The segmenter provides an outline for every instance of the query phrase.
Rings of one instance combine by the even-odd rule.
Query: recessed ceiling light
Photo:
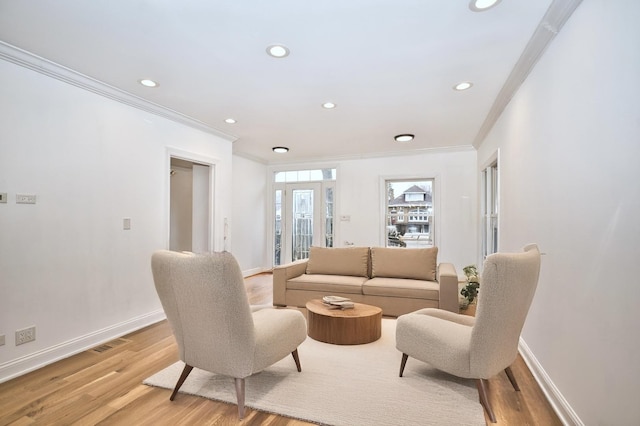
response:
[[[472,87],[473,85],[473,83],[469,82],[461,82],[454,86],[453,89],[459,91],[463,91],[468,89]]]
[[[393,138],[398,142],[409,142],[413,140],[415,136],[416,135],[410,134],[399,134],[401,135],[397,135]]]
[[[230,124],[234,124],[238,122],[234,119],[232,118],[228,118],[224,120],[226,122],[224,123]]]
[[[277,45],[272,45],[268,46],[266,50],[269,55],[276,58],[282,58],[288,56],[290,52],[288,48],[284,45],[276,44]]]
[[[272,150],[276,153],[285,153],[289,151],[289,148],[280,146],[276,146],[278,147],[273,147]]]
[[[152,80],[148,79],[142,79],[138,82],[144,86],[154,88],[154,87],[158,87],[159,85],[158,83]]]
[[[489,9],[500,3],[501,0],[471,0],[469,4],[469,8],[473,11],[477,12],[481,12]]]
[[[322,107],[326,109],[332,109],[336,107],[336,104],[332,102],[326,102],[322,104]]]

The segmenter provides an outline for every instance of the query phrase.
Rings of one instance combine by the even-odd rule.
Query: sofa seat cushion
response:
[[[367,279],[367,277],[312,274],[303,274],[297,277],[289,279],[286,284],[287,290],[306,290],[311,291],[324,292],[328,295],[336,293],[362,294],[362,288],[363,284]]]
[[[368,277],[369,261],[369,247],[355,247],[333,248],[317,247],[311,246],[306,271],[307,274],[333,275],[348,276]]]
[[[395,297],[434,300],[439,300],[439,284],[434,281],[429,281],[409,279],[389,278],[372,278],[364,283],[362,289],[364,295],[369,295]]]
[[[438,248],[436,247],[415,249],[417,248],[403,248],[373,247],[371,251],[372,278],[378,277],[401,278],[430,281],[436,281],[436,276],[437,258]]]

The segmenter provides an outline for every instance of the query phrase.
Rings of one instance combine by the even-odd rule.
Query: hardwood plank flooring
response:
[[[155,388],[142,385],[142,380],[178,360],[177,348],[168,323],[163,321],[113,341],[103,352],[86,351],[7,382],[0,384],[0,425],[238,425],[299,426],[309,423],[247,408],[244,420],[237,421],[237,406],[179,393],[174,402],[169,401],[170,390]],[[488,397],[492,405],[499,425],[562,425],[523,361],[519,355],[512,369],[522,391],[516,393],[504,373],[488,381]],[[272,304],[272,274],[261,274],[245,279],[250,304]]]

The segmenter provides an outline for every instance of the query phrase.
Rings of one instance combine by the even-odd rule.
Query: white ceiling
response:
[[[203,123],[205,127],[231,136],[235,153],[270,163],[382,155],[403,151],[465,146],[472,146],[509,76],[550,5],[552,0],[504,0],[495,7],[482,13],[470,11],[467,0],[329,0],[312,2],[298,0],[246,1],[193,0],[0,0],[0,37],[2,41]],[[283,43],[292,51],[288,57],[278,60],[265,54],[267,45]],[[411,144],[398,144],[392,136],[410,132],[417,136]],[[161,86],[149,90],[137,83],[142,77],[157,80]],[[472,81],[474,86],[466,92],[456,92],[451,87],[462,81]],[[272,153],[272,146],[287,145],[291,151],[285,155]],[[328,111],[320,105],[329,100],[338,106]],[[234,126],[223,122],[228,116],[238,120]]]

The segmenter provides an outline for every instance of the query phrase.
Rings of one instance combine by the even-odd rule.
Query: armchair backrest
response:
[[[498,253],[488,256],[484,263],[478,297],[475,325],[472,332],[470,352],[471,356],[471,371],[475,373],[476,377],[489,378],[512,364],[517,355],[519,338],[538,283],[540,267],[540,253],[535,243],[524,247],[522,253]]]
[[[234,257],[229,252],[220,252],[208,254],[189,254],[162,250],[154,253],[152,257],[152,269],[155,286],[179,347],[180,359],[189,365],[217,373],[241,378],[251,374],[255,341],[254,327],[243,279],[240,269]]]

